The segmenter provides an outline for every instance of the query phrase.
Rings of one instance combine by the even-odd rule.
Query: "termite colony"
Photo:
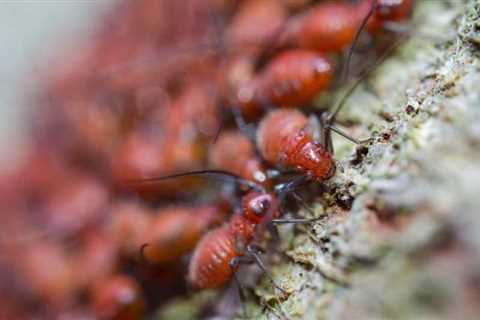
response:
[[[290,222],[282,216],[281,203],[287,194],[308,183],[325,181],[336,173],[330,141],[330,128],[336,115],[325,114],[319,141],[308,129],[309,117],[295,108],[311,105],[315,96],[331,87],[341,65],[339,57],[355,43],[360,27],[364,29],[362,41],[374,47],[376,34],[388,32],[387,24],[404,23],[409,17],[414,0],[302,1],[252,0],[224,1],[124,0],[115,7],[98,28],[94,41],[78,46],[71,55],[58,60],[44,77],[45,86],[37,99],[42,111],[34,113],[33,144],[15,169],[0,180],[3,226],[0,261],[1,282],[0,316],[10,319],[30,318],[47,319],[60,318],[139,319],[172,296],[185,291],[185,273],[191,286],[198,289],[223,287],[233,278],[239,263],[247,261],[259,262],[257,242],[261,240],[269,222]],[[221,196],[206,192],[207,196],[197,197],[206,186],[203,176],[228,180]],[[298,176],[281,184],[268,172],[274,169],[294,169]],[[184,256],[193,252],[188,271],[182,270]],[[256,133],[247,138],[251,127],[244,120],[257,125]],[[168,175],[185,172],[182,178]],[[307,218],[296,222],[311,222]]]

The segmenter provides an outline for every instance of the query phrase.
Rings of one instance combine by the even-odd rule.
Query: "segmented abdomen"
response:
[[[217,288],[222,286],[231,279],[233,272],[229,264],[231,259],[238,255],[235,249],[235,236],[230,232],[228,224],[224,226],[207,233],[199,243],[196,248],[190,262],[188,279],[192,286],[197,289]]]

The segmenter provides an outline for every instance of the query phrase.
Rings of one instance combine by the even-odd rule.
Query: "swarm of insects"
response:
[[[277,223],[311,223],[317,219],[285,218],[282,206],[285,198],[306,184],[325,181],[334,175],[336,169],[330,135],[334,125],[340,106],[330,114],[325,113],[314,133],[310,127],[308,115],[298,109],[309,106],[319,93],[330,89],[341,68],[339,56],[352,52],[360,34],[366,36],[366,45],[374,45],[376,34],[389,31],[388,25],[408,22],[414,1],[361,0],[357,1],[222,1],[126,0],[118,3],[100,24],[93,43],[75,48],[75,60],[66,57],[45,76],[46,84],[37,102],[42,105],[41,118],[33,129],[36,140],[15,171],[0,180],[0,203],[9,203],[1,212],[5,229],[10,236],[1,243],[0,271],[11,274],[1,291],[0,314],[9,319],[35,318],[44,319],[63,318],[140,319],[173,296],[185,293],[187,284],[194,289],[222,288],[234,278],[240,264],[255,262],[270,277],[259,256],[261,249],[258,245],[270,225]],[[222,180],[226,186],[221,191],[199,196],[209,180]],[[288,170],[295,178],[281,180]],[[183,267],[189,254],[188,271]],[[256,127],[246,124],[245,119],[251,120]]]

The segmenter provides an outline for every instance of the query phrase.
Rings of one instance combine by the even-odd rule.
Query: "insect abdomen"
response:
[[[189,269],[188,279],[192,286],[197,289],[204,289],[221,287],[231,279],[233,271],[229,264],[231,259],[238,255],[235,249],[235,240],[233,234],[230,232],[228,224],[214,230],[205,235],[203,239],[198,244],[191,259]]]

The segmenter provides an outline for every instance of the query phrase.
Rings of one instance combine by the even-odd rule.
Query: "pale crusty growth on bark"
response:
[[[257,299],[249,298],[246,306],[248,315],[256,319],[476,319],[480,313],[480,220],[478,213],[480,205],[480,5],[477,0],[418,0],[409,40],[375,72],[373,76],[352,95],[340,116],[340,123],[356,123],[347,130],[356,137],[372,136],[373,141],[365,146],[355,146],[341,138],[335,137],[336,155],[339,165],[335,176],[326,186],[327,192],[317,195],[316,213],[328,216],[323,222],[310,226],[281,226],[279,250],[286,255],[267,254],[269,267],[276,282],[286,290],[287,294],[275,291],[266,278],[254,290]],[[169,309],[178,312],[187,305],[191,316],[196,312],[188,302]],[[191,303],[203,300],[197,295]]]

